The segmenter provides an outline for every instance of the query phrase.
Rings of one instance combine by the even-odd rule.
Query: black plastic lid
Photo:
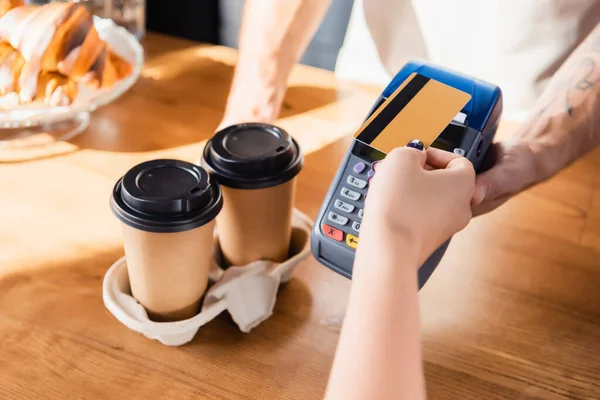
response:
[[[141,230],[153,232],[178,232],[193,229],[203,225],[213,220],[221,210],[223,202],[220,188],[217,182],[211,182],[207,171],[196,165],[183,161],[162,159],[145,162],[132,168],[116,183],[111,199],[111,207],[116,216],[125,224]]]
[[[276,186],[293,178],[301,171],[303,164],[303,156],[300,148],[297,143],[287,132],[280,128],[272,125],[260,123],[245,123],[228,127],[216,133],[207,143],[203,155],[203,165],[216,179],[221,185],[241,189],[258,189]]]

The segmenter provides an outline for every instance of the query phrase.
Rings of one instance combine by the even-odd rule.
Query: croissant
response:
[[[11,9],[16,7],[25,5],[25,4],[24,0],[0,0],[0,17],[1,17],[7,12]]]
[[[70,104],[77,95],[77,84],[81,83],[93,88],[108,87],[131,73],[133,67],[111,50],[107,43],[102,40],[94,26],[91,13],[82,5],[70,2],[56,2],[38,6],[13,6],[0,17],[0,96],[8,96],[8,100],[0,102],[0,107],[13,104],[17,96],[19,105],[39,101],[51,106]],[[19,2],[11,0],[12,5]]]

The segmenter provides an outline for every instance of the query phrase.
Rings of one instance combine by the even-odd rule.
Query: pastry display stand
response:
[[[38,159],[76,151],[77,147],[66,142],[73,139],[87,129],[90,123],[91,113],[98,108],[116,100],[135,84],[141,73],[144,61],[144,50],[136,37],[110,20],[94,16],[94,24],[101,39],[105,41],[117,53],[125,60],[133,65],[133,70],[131,74],[111,87],[94,90],[79,85],[80,92],[74,102],[70,106],[49,107],[37,103],[22,105],[12,109],[0,110],[0,162],[17,162]]]

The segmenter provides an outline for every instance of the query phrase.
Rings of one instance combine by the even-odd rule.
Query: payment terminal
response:
[[[314,225],[311,237],[311,247],[314,257],[322,264],[347,278],[351,278],[355,251],[358,245],[365,198],[369,188],[369,178],[374,175],[372,165],[386,156],[381,146],[372,146],[378,141],[385,146],[385,141],[376,138],[380,131],[396,123],[392,135],[406,135],[409,139],[400,145],[405,145],[411,139],[423,139],[416,134],[412,138],[410,124],[415,121],[395,117],[410,107],[416,108],[415,102],[421,101],[424,105],[419,107],[440,103],[437,96],[433,102],[424,97],[431,88],[425,85],[433,82],[466,95],[466,100],[458,105],[459,112],[442,123],[429,146],[460,154],[472,162],[478,172],[483,159],[494,138],[502,110],[502,92],[498,86],[433,65],[421,62],[408,62],[398,73],[384,90],[368,114],[364,124],[370,123],[353,141],[341,164],[329,189]],[[418,277],[419,288],[423,287],[441,260],[450,241],[448,240],[430,256],[419,270]],[[446,112],[452,108],[444,109],[445,102],[425,111],[428,117],[423,120],[427,124],[440,113]],[[400,112],[397,107],[403,107]]]

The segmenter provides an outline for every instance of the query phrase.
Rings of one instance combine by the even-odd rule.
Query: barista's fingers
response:
[[[472,212],[473,218],[487,213],[495,209],[509,200],[513,196],[509,195],[505,195],[494,199],[489,201],[485,201],[476,205],[472,204]]]
[[[445,168],[451,161],[463,157],[454,153],[443,150],[429,147],[427,150],[427,164],[436,169],[441,169]]]

